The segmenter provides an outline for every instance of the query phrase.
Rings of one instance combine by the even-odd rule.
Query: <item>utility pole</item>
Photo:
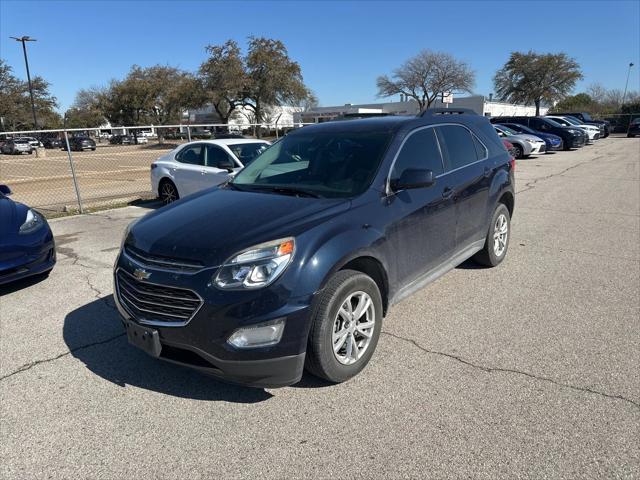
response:
[[[626,96],[628,84],[631,68],[632,66],[633,68],[634,64],[630,62],[628,66],[628,72],[626,81],[625,86],[622,102],[622,105],[624,105],[626,98]]]
[[[38,130],[35,107],[33,92],[28,61],[26,46],[26,42],[33,41],[37,40],[28,36],[23,36],[21,37],[9,37],[15,40],[22,43],[22,45],[24,56],[27,76],[28,82],[28,86],[30,95],[32,112],[33,117],[34,129]]]

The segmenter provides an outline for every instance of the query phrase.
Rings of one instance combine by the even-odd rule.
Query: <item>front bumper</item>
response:
[[[202,303],[187,321],[180,322],[154,321],[151,317],[141,318],[122,297],[118,282],[118,270],[131,274],[142,266],[123,252],[118,258],[114,272],[114,293],[115,302],[127,331],[146,331],[148,335],[157,337],[157,349],[142,349],[162,360],[183,365],[231,382],[256,387],[282,387],[298,382],[302,376],[311,317],[313,295],[300,298],[291,298],[288,292],[277,283],[263,289],[248,291],[223,291],[208,285],[216,269],[206,268],[194,273],[180,273],[144,266],[144,270],[152,276],[140,282],[177,289],[190,290],[202,299]],[[247,349],[237,349],[226,342],[229,336],[238,328],[281,318],[285,318],[285,326],[280,342],[272,346]],[[138,347],[142,345],[131,342]]]
[[[6,284],[32,276],[44,273],[51,270],[54,266],[56,262],[55,246],[53,240],[42,246],[39,251],[22,256],[11,261],[7,261],[0,263],[0,285]]]

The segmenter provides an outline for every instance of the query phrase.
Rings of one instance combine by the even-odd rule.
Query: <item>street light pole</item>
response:
[[[634,64],[630,62],[628,66],[628,72],[626,81],[625,86],[622,102],[622,104],[623,106],[626,99],[626,96],[628,84],[631,68]]]
[[[38,130],[35,107],[33,92],[28,61],[26,46],[25,42],[32,41],[37,41],[29,36],[23,36],[19,38],[17,37],[9,37],[15,40],[22,43],[23,52],[25,61],[26,70],[28,82],[28,86],[30,95],[32,112],[33,117],[34,129]]]

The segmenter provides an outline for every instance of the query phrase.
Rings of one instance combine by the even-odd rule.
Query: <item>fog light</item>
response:
[[[237,329],[226,341],[233,346],[242,349],[263,347],[277,344],[281,339],[284,328],[285,319],[277,319],[277,320],[266,322]]]

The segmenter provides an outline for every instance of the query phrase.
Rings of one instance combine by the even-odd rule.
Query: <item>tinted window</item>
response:
[[[344,131],[317,132],[312,129],[306,133],[303,128],[302,132],[288,135],[267,149],[237,175],[232,184],[238,188],[250,190],[255,189],[293,188],[320,196],[333,197],[351,197],[363,193],[370,185],[378,169],[380,162],[392,135],[387,132],[366,132]]]
[[[234,154],[241,162],[245,167],[252,161],[270,145],[263,143],[257,143],[247,143],[235,144],[227,145]]]
[[[484,159],[488,157],[488,151],[487,149],[474,134],[472,136],[474,143],[476,149],[477,159]]]
[[[230,165],[236,166],[236,165],[226,152],[221,148],[217,146],[213,145],[207,145],[207,156],[206,165],[210,167],[219,168],[226,168]]]
[[[204,149],[202,144],[197,144],[186,147],[180,152],[177,159],[182,163],[204,166]]]
[[[476,149],[471,133],[465,127],[454,125],[445,125],[437,127],[438,136],[445,160],[445,164],[448,170],[453,170],[465,166],[478,160]]]
[[[405,142],[397,158],[390,176],[392,181],[398,179],[404,170],[409,169],[429,169],[433,171],[434,175],[442,174],[444,170],[441,156],[435,136],[434,128],[426,128],[418,131],[412,134]]]

